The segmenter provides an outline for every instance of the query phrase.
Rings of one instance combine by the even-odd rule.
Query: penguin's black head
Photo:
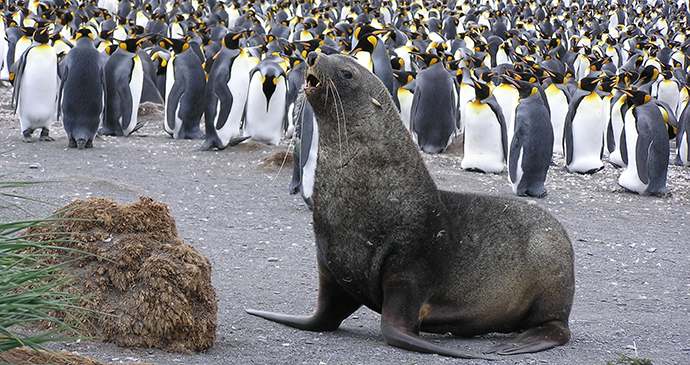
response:
[[[50,38],[50,29],[46,27],[42,28],[40,28],[35,30],[33,34],[33,40],[38,43],[45,44],[49,42]]]
[[[596,87],[600,80],[600,78],[596,77],[586,77],[582,79],[581,79],[578,86],[582,90],[591,92],[595,90]]]
[[[185,51],[189,48],[189,43],[182,39],[162,37],[160,37],[157,42],[159,46],[166,49],[170,49],[177,54],[183,53]]]
[[[647,65],[640,73],[639,79],[637,80],[638,86],[644,85],[644,84],[655,81],[658,77],[659,75],[659,71],[655,66],[651,65]]]
[[[416,72],[412,71],[406,71],[396,70],[393,72],[394,76],[400,85],[403,86],[407,85],[414,80],[416,76]]]
[[[511,84],[518,90],[520,99],[525,99],[533,96],[538,93],[538,89],[534,85],[533,83],[522,80],[515,79],[511,77],[506,76],[502,76],[502,81]]]
[[[357,44],[357,48],[352,51],[351,54],[355,54],[361,51],[370,52],[368,53],[373,53],[379,41],[378,37],[372,33],[368,33],[360,36],[359,41]]]
[[[119,47],[130,53],[136,53],[141,43],[143,43],[147,38],[145,37],[143,38],[130,38],[119,43]]]
[[[90,38],[88,39],[94,40],[94,38],[93,34],[89,28],[82,28],[77,31],[76,30],[75,39],[77,40],[83,37]]]
[[[229,32],[223,37],[222,42],[223,46],[229,49],[239,49],[239,43],[240,39],[244,36],[244,32]]]
[[[617,81],[617,77],[614,75],[609,75],[607,76],[603,76],[601,77],[601,81],[599,85],[599,90],[600,90],[606,93],[610,93],[613,89],[614,85],[615,86]]]
[[[633,104],[637,106],[645,104],[651,100],[651,96],[647,93],[641,90],[627,89],[618,89],[627,96],[627,100]]]
[[[486,83],[478,81],[473,79],[472,81],[473,83],[473,87],[475,91],[476,100],[483,100],[487,98],[491,95],[491,91],[489,86]]]
[[[423,61],[427,68],[430,67],[435,64],[441,62],[441,58],[438,56],[434,54],[428,53],[424,53],[426,54],[415,54],[415,57]]]
[[[562,84],[566,82],[566,77],[563,73],[552,71],[545,70],[546,73],[551,79],[554,84]]]

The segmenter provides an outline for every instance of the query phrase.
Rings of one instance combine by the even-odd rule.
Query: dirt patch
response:
[[[260,165],[265,168],[269,169],[273,169],[286,168],[291,169],[293,165],[293,153],[285,151],[280,151],[275,153],[271,156],[262,161]]]
[[[132,204],[120,205],[105,198],[93,198],[89,200],[77,200],[57,210],[55,216],[58,220],[29,230],[24,234],[32,240],[42,241],[68,237],[56,244],[97,255],[69,263],[67,273],[75,278],[68,287],[58,289],[89,297],[86,307],[99,312],[95,325],[100,329],[104,340],[121,346],[157,348],[172,352],[195,353],[209,348],[215,341],[217,303],[215,291],[211,284],[211,265],[209,260],[178,238],[174,219],[168,213],[168,206],[140,196],[140,201]],[[65,260],[65,255],[57,255],[52,261]]]

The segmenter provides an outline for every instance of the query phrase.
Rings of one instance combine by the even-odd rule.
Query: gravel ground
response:
[[[137,202],[139,196],[148,196],[168,205],[178,227],[179,236],[211,260],[219,308],[216,344],[204,353],[191,356],[146,349],[124,349],[111,344],[86,341],[58,344],[53,347],[111,363],[141,362],[155,364],[386,364],[486,363],[411,352],[387,346],[380,335],[378,314],[363,308],[344,321],[339,330],[328,333],[312,333],[293,329],[244,314],[245,307],[291,313],[310,313],[315,307],[317,288],[316,260],[310,212],[299,197],[287,195],[292,166],[263,165],[264,160],[288,148],[287,141],[278,146],[244,144],[221,151],[199,151],[201,141],[173,140],[162,131],[162,116],[158,108],[147,108],[147,125],[132,137],[98,137],[91,150],[68,149],[64,132],[58,123],[51,132],[56,142],[22,143],[19,123],[9,105],[10,88],[0,88],[0,174],[5,181],[49,181],[43,184],[10,191],[46,202],[15,201],[34,216],[45,217],[59,206],[90,197],[105,197],[121,203]],[[553,213],[563,223],[571,237],[575,252],[576,294],[570,322],[573,338],[569,344],[542,353],[502,357],[495,364],[603,364],[622,355],[650,358],[654,364],[690,364],[690,169],[670,166],[668,183],[673,198],[644,197],[626,192],[616,184],[619,171],[610,166],[590,177],[563,172],[563,160],[558,158],[547,179],[548,197],[541,200],[528,198]],[[458,152],[423,156],[440,188],[457,191],[476,191],[499,195],[512,195],[506,173],[487,175],[462,171]],[[479,352],[506,340],[508,335],[491,335],[469,339],[423,334],[428,339],[447,347]],[[19,210],[2,210],[0,220],[28,218],[27,213]]]

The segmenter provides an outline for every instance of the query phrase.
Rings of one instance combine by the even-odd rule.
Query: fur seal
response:
[[[471,354],[435,345],[418,336],[420,331],[468,336],[497,332],[523,332],[514,339],[486,351],[501,354],[535,352],[567,343],[570,338],[568,323],[574,291],[573,250],[568,236],[557,220],[544,210],[513,198],[444,191],[438,189],[400,118],[387,90],[377,77],[348,56],[310,53],[307,60],[305,95],[312,106],[319,128],[319,150],[313,197],[313,221],[316,240],[319,287],[316,313],[309,316],[298,316],[247,309],[249,314],[297,328],[313,331],[333,331],[362,304],[381,314],[381,331],[386,343],[409,350],[463,358],[484,358],[478,354]]]

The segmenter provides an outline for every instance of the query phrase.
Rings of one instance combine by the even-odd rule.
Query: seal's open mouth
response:
[[[311,70],[308,70],[307,73],[306,78],[306,82],[305,91],[313,91],[317,89],[317,88],[321,86],[321,82]]]

